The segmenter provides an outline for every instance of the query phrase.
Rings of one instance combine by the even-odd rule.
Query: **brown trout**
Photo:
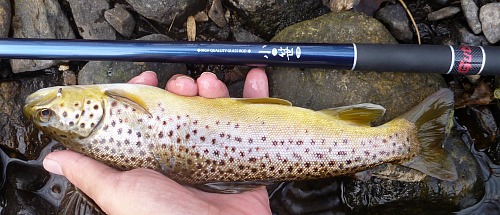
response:
[[[149,168],[160,172],[182,184],[191,185],[215,192],[234,193],[252,189],[256,186],[275,181],[300,180],[329,177],[356,173],[383,163],[401,164],[442,180],[452,181],[457,179],[456,169],[449,156],[442,147],[445,131],[453,105],[453,93],[445,89],[432,95],[407,113],[383,125],[371,127],[370,122],[381,116],[385,111],[383,107],[372,104],[362,104],[316,111],[292,106],[288,101],[272,98],[248,99],[185,97],[176,95],[155,87],[132,84],[108,84],[110,85],[66,86],[41,89],[28,97],[24,109],[26,116],[42,131],[68,148],[86,155],[118,169]]]

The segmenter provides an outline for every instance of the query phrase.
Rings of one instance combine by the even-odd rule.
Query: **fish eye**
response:
[[[52,115],[52,111],[48,109],[42,109],[38,111],[38,120],[42,122],[47,122],[50,118]]]

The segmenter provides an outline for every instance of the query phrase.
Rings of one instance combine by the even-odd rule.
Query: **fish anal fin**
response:
[[[138,96],[134,94],[128,92],[124,90],[118,89],[107,89],[106,91],[105,89],[105,94],[109,97],[113,99],[126,104],[142,112],[151,116],[151,115],[144,100]]]
[[[321,110],[319,112],[342,120],[352,122],[357,124],[369,126],[371,122],[375,121],[384,115],[386,109],[379,105],[368,103],[363,103],[361,104],[332,108]]]
[[[204,191],[216,193],[235,194],[253,190],[270,184],[270,182],[260,181],[242,181],[238,182],[215,182],[198,185],[195,187]]]
[[[279,105],[292,106],[292,103],[286,100],[277,98],[233,98],[233,99],[244,103],[253,104],[275,104]]]

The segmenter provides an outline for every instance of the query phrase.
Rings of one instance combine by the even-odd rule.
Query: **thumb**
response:
[[[110,182],[118,180],[119,172],[101,163],[83,155],[67,150],[54,152],[47,155],[43,162],[43,165],[46,170],[55,174],[64,175],[67,179],[91,198],[100,206],[107,206],[112,205],[112,201],[107,198],[109,193],[113,192],[113,188],[109,186]],[[106,207],[101,208],[107,212]]]

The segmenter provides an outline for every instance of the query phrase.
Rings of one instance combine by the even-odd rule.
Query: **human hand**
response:
[[[267,192],[265,187],[239,194],[221,194],[204,192],[191,187],[183,186],[155,171],[147,169],[136,169],[128,171],[118,171],[81,154],[66,150],[49,153],[43,161],[44,168],[48,171],[57,174],[64,175],[67,179],[91,198],[108,214],[233,214],[271,214]],[[199,95],[210,98],[229,97],[228,88],[211,73],[204,73],[195,81],[186,75],[175,75],[167,83],[166,90],[180,95],[191,96]],[[248,74],[246,79],[243,93],[244,97],[268,97],[267,77],[262,69],[253,69]],[[155,72],[145,72],[132,79],[128,83],[143,84],[156,86],[158,82]]]

